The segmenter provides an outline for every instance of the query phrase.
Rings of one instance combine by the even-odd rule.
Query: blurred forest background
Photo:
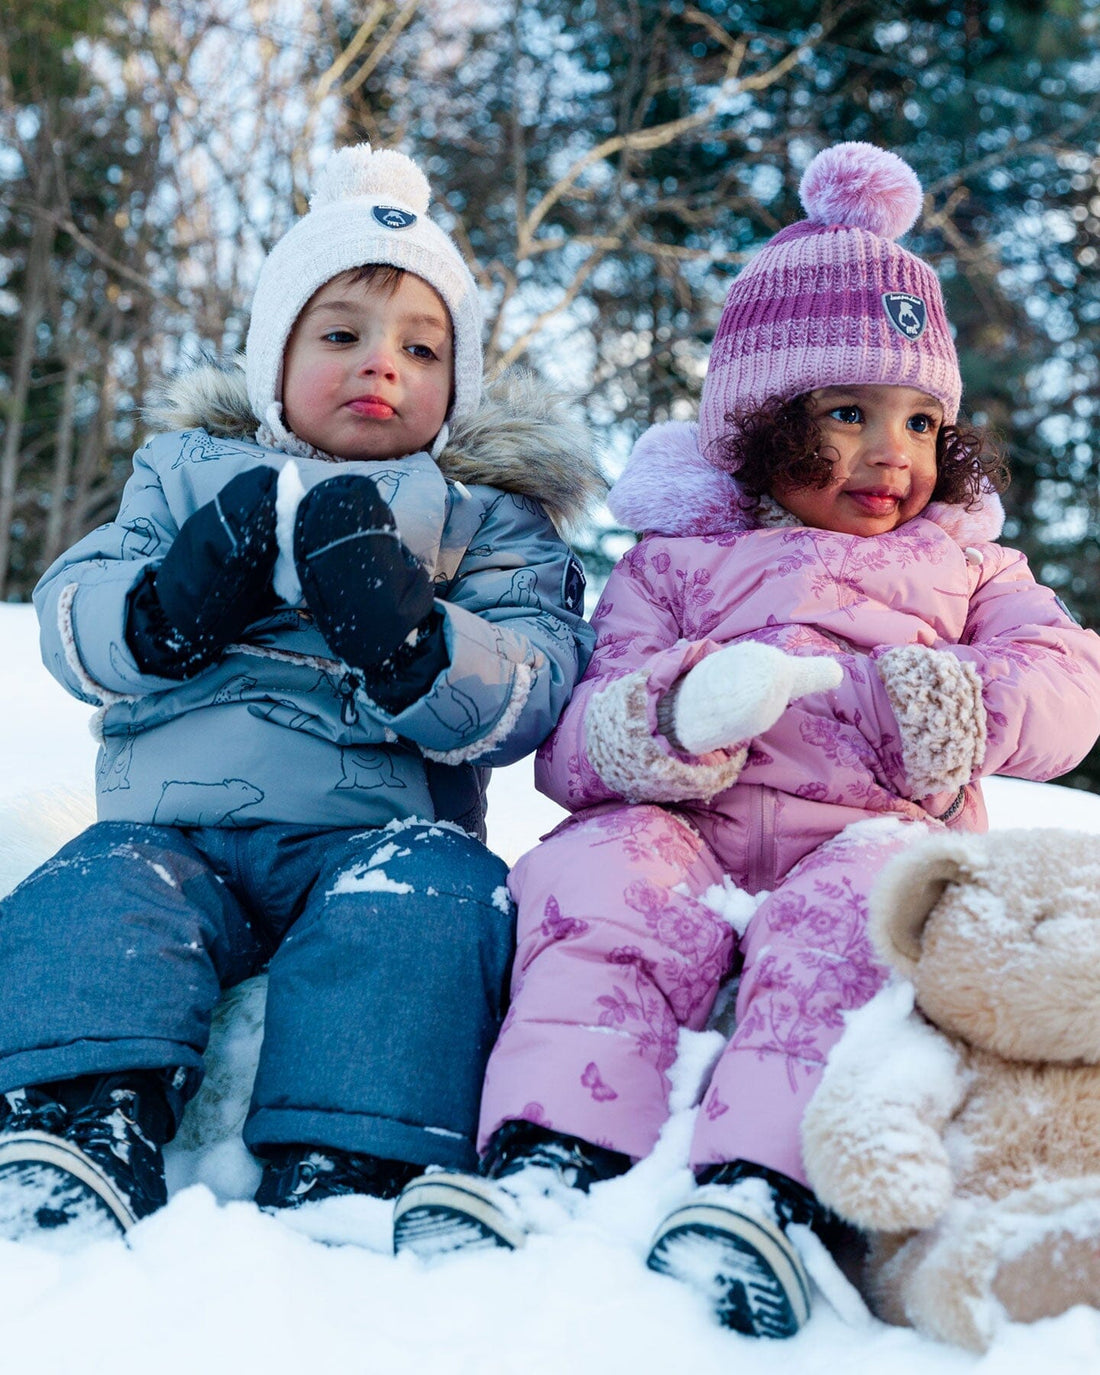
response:
[[[1100,0],[825,0],[314,0],[0,0],[0,598],[22,600],[57,552],[112,514],[144,430],[140,411],[164,375],[242,347],[252,284],[263,252],[304,208],[314,173],[334,145],[363,139],[409,152],[424,163],[436,192],[435,214],[477,262],[488,306],[487,358],[494,369],[520,360],[581,398],[613,474],[639,431],[656,419],[692,417],[725,288],[755,247],[800,213],[796,191],[802,168],[823,145],[860,138],[900,152],[922,177],[926,212],[906,242],[940,270],[961,356],[967,412],[1000,432],[1014,465],[1006,533],[1083,622],[1100,628]],[[631,539],[608,525],[588,532],[582,552],[595,580]],[[1100,752],[1068,781],[1100,789]]]

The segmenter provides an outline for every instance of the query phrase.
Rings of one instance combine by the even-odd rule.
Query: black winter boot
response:
[[[678,1279],[704,1294],[720,1324],[747,1335],[775,1338],[791,1337],[807,1322],[810,1312],[810,1281],[787,1229],[800,1225],[812,1228],[831,1250],[843,1228],[805,1187],[781,1173],[749,1162],[735,1161],[708,1168],[699,1175],[699,1186],[687,1202],[673,1210],[658,1228],[646,1262],[651,1269]]]
[[[332,1197],[353,1194],[389,1199],[397,1198],[405,1185],[421,1170],[420,1166],[363,1153],[357,1154],[331,1149],[292,1145],[272,1148],[265,1155],[262,1178],[255,1195],[256,1204],[266,1209],[291,1209]]]
[[[88,1241],[124,1235],[134,1223],[167,1203],[162,1146],[174,1130],[174,1117],[167,1105],[167,1083],[160,1071],[139,1071],[23,1088],[3,1095],[0,1119],[0,1237],[35,1241],[66,1250]]]
[[[409,1250],[427,1260],[457,1250],[476,1248],[520,1248],[529,1232],[554,1230],[572,1216],[582,1194],[587,1194],[593,1184],[623,1174],[632,1164],[629,1156],[523,1121],[505,1123],[491,1138],[478,1175],[442,1170],[427,1173],[409,1184],[396,1204],[394,1220],[394,1252]]]

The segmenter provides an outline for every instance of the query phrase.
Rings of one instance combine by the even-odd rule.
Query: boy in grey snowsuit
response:
[[[551,730],[592,648],[582,617],[583,574],[551,522],[577,516],[599,484],[583,438],[525,381],[483,395],[477,287],[451,240],[427,217],[428,183],[408,157],[359,145],[334,156],[307,213],[265,260],[254,302],[242,375],[207,369],[175,388],[168,407],[173,428],[140,449],[116,519],[88,535],[49,569],[35,591],[46,664],[72,693],[99,707],[98,822],[27,879],[0,909],[0,1236],[64,1239],[122,1231],[166,1201],[162,1153],[198,1080],[218,990],[269,968],[265,1037],[244,1140],[265,1163],[257,1201],[277,1209],[346,1192],[391,1197],[428,1163],[471,1167],[482,1073],[502,1015],[514,937],[503,863],[484,847],[484,786],[489,768],[529,754]]]

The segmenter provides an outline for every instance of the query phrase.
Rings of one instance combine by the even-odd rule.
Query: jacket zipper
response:
[[[757,786],[754,790],[750,811],[748,845],[748,878],[751,892],[755,893],[773,888],[775,881],[775,847],[776,791],[771,787]]]
[[[362,685],[363,680],[360,675],[351,671],[344,673],[339,683],[338,688],[341,704],[341,721],[346,726],[352,726],[358,723],[359,713],[354,701],[355,694]]]

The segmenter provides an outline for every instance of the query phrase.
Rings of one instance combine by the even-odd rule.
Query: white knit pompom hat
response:
[[[431,190],[422,171],[409,157],[392,150],[373,151],[367,142],[337,151],[325,166],[307,212],[274,246],[260,271],[246,344],[246,376],[249,401],[255,416],[279,444],[289,437],[282,418],[281,392],[283,355],[295,321],[316,290],[342,272],[371,264],[389,265],[416,274],[436,290],[449,310],[454,334],[454,397],[448,419],[470,415],[478,407],[482,386],[482,312],[475,279],[449,236],[427,216]],[[438,436],[433,451],[443,447]]]

